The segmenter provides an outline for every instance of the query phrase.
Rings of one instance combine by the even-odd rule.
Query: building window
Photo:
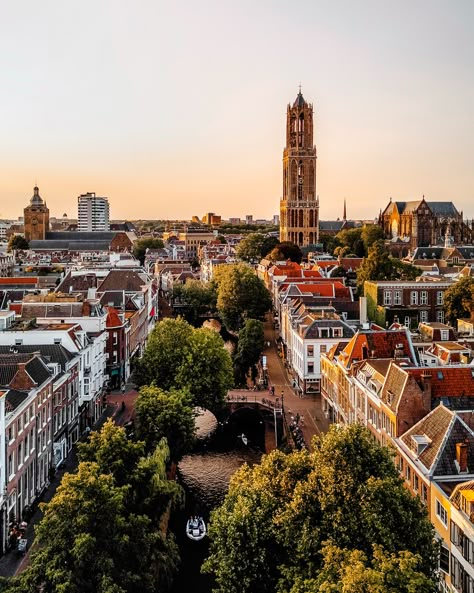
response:
[[[342,328],[333,328],[333,337],[342,337],[343,333]]]
[[[437,294],[437,305],[443,305],[444,301],[444,292],[442,291],[438,291]]]
[[[326,353],[327,351],[327,346],[323,344],[320,347],[320,353]]]
[[[420,322],[427,322],[428,320],[428,311],[420,311]]]
[[[402,303],[402,292],[399,290],[395,290],[394,293],[394,304],[397,305],[401,305]]]
[[[428,292],[426,291],[421,291],[420,296],[420,303],[421,305],[425,305],[428,304]]]
[[[308,374],[313,374],[314,372],[314,364],[312,363],[308,363],[308,367],[307,365],[308,370]]]
[[[307,356],[309,357],[313,357],[314,355],[314,346],[312,345],[308,345],[307,348]]]
[[[436,499],[436,515],[443,525],[446,526],[448,525],[448,519],[447,512],[444,507],[438,499]]]
[[[408,482],[411,482],[411,469],[409,465],[407,464],[405,468],[405,477]]]
[[[414,473],[413,484],[413,488],[415,492],[418,492],[419,490],[419,479],[417,475],[415,474]]]
[[[413,305],[417,305],[418,303],[418,292],[416,291],[411,291],[410,296],[410,304]]]
[[[448,574],[449,574],[450,560],[450,553],[449,548],[448,548],[443,545],[442,544],[440,551],[439,566],[442,571]]]
[[[410,319],[412,319],[408,316],[405,316],[404,323],[405,327],[410,328],[411,322],[410,324]]]
[[[422,501],[426,504],[428,497],[426,484],[422,482],[421,491],[421,497]]]
[[[386,306],[391,305],[392,301],[392,295],[391,291],[385,290],[384,293],[384,306]]]
[[[436,319],[437,317],[437,322],[442,323],[444,323],[444,312],[443,310],[442,310],[437,311]]]

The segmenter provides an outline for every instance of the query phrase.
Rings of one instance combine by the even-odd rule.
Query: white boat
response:
[[[192,517],[187,521],[186,528],[186,535],[191,539],[195,541],[200,541],[205,537],[207,532],[206,525],[202,517],[198,516],[199,517]]]
[[[248,444],[248,439],[244,433],[243,432],[241,436],[240,434],[240,437],[243,443],[246,445]]]

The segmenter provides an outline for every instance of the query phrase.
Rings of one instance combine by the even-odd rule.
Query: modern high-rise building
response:
[[[313,144],[313,106],[305,101],[300,90],[293,105],[288,104],[287,111],[286,144],[283,154],[283,196],[280,202],[280,240],[293,242],[301,247],[306,247],[319,242],[319,202],[316,192],[316,148]]]
[[[78,231],[84,232],[87,231],[110,231],[109,212],[109,207],[108,198],[104,197],[97,197],[95,192],[89,192],[78,197]]]

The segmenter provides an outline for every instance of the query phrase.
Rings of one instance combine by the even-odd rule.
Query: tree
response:
[[[216,239],[218,241],[222,244],[227,244],[227,241],[224,235],[221,234],[217,236]]]
[[[474,278],[470,277],[464,277],[451,285],[445,292],[444,297],[444,309],[447,321],[452,325],[456,326],[457,319],[470,318],[474,311]]]
[[[137,436],[144,441],[148,451],[153,451],[164,436],[170,448],[171,461],[178,462],[193,446],[195,435],[195,412],[189,395],[183,391],[173,390],[167,392],[155,386],[146,386],[141,388],[136,403],[137,425]]]
[[[274,236],[270,235],[265,238],[262,245],[260,254],[262,258],[264,258],[281,242]]]
[[[285,261],[289,259],[294,262],[301,263],[303,255],[299,246],[289,241],[285,241],[278,244],[268,255],[269,259],[273,261]]]
[[[9,253],[14,250],[28,250],[29,246],[29,242],[21,235],[12,235],[9,240],[7,249]]]
[[[347,253],[354,253],[358,257],[362,257],[366,255],[364,247],[364,243],[362,237],[362,228],[354,228],[352,229],[345,229],[341,231],[336,235],[336,239],[339,245],[344,248],[347,248]]]
[[[174,285],[172,296],[173,300],[179,300],[183,314],[190,323],[197,324],[201,316],[207,313],[215,310],[217,298],[215,286],[211,283],[193,279],[188,279],[184,285],[180,284]]]
[[[142,265],[143,265],[147,249],[156,249],[163,248],[164,244],[162,240],[157,238],[151,237],[144,237],[134,242],[133,249],[133,254],[135,258],[139,260]]]
[[[297,576],[289,592],[290,593],[433,593],[436,589],[434,581],[423,573],[420,569],[420,556],[406,551],[389,554],[380,546],[374,546],[372,561],[369,563],[367,556],[359,550],[343,550],[331,544],[326,544],[322,551],[324,564],[316,579],[305,579]]]
[[[262,256],[261,253],[265,238],[264,234],[258,233],[251,233],[243,238],[238,245],[236,249],[236,255],[241,259],[247,262],[256,262],[260,260]]]
[[[153,593],[169,587],[171,574],[176,570],[179,559],[176,545],[145,515],[139,515],[127,512],[126,503],[128,486],[116,486],[112,473],[102,474],[97,463],[81,462],[76,474],[66,474],[52,501],[43,507],[45,515],[36,529],[38,548],[33,554],[31,566],[22,574],[21,581],[24,589],[32,593],[64,591],[70,593],[138,593],[142,591]]]
[[[155,384],[165,390],[175,387],[175,379],[187,354],[188,344],[194,328],[182,318],[174,319],[167,318],[158,323],[150,334],[144,354],[136,363],[134,371],[134,378],[138,386]]]
[[[222,404],[229,388],[232,386],[232,365],[230,356],[220,335],[212,330],[204,328],[195,329],[183,319],[165,319],[156,326],[151,334],[143,356],[138,362],[134,373],[136,382],[140,386],[154,384],[167,392],[172,389],[184,390],[190,395],[193,406],[198,406],[216,411]]]
[[[259,320],[263,319],[267,311],[271,309],[272,304],[270,295],[261,279],[257,277],[252,268],[244,264],[220,266],[215,273],[215,281],[217,285],[217,309],[220,317],[227,328],[232,331],[239,331],[246,319],[251,318]]]
[[[383,229],[379,225],[371,224],[367,224],[362,228],[361,237],[364,247],[364,256],[368,255],[369,250],[372,245],[376,242],[380,240],[384,241],[384,234]]]
[[[264,348],[264,327],[262,322],[254,319],[246,319],[243,327],[239,333],[238,345],[236,353],[234,357],[234,363],[235,375],[237,384],[245,383],[245,379],[248,369],[252,367],[258,363],[261,354]]]
[[[376,241],[369,250],[368,257],[364,259],[361,265],[357,271],[357,284],[359,295],[364,295],[364,281],[391,280],[402,280],[407,281],[414,280],[421,274],[421,270],[417,267],[400,261],[399,259],[391,257],[384,245],[383,241]]]
[[[264,457],[260,465],[242,468],[232,477],[228,493],[222,505],[211,514],[210,530],[210,555],[202,568],[216,577],[216,593],[275,593],[339,592],[338,588],[319,588],[318,576],[324,567],[323,558],[325,545],[352,553],[368,567],[381,572],[382,560],[392,564],[393,572],[402,584],[402,561],[407,561],[414,573],[419,573],[426,583],[434,578],[437,565],[437,546],[434,542],[434,531],[421,501],[406,490],[395,468],[390,450],[375,443],[368,430],[357,424],[341,428],[331,427],[329,433],[313,442],[314,452],[300,451],[286,455],[278,450]],[[414,574],[411,583],[419,576]]]

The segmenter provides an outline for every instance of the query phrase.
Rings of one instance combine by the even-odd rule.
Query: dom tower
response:
[[[307,103],[303,97],[300,89],[293,105],[287,106],[286,146],[283,153],[283,197],[280,203],[280,240],[293,242],[301,247],[306,247],[319,242],[319,203],[316,193],[316,148],[313,144],[313,105]]]

